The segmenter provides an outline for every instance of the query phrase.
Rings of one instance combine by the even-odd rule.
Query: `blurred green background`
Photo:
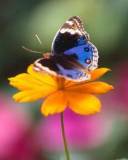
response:
[[[99,51],[99,67],[104,66],[112,69],[112,72],[107,75],[105,80],[114,85],[115,86],[115,90],[101,97],[103,104],[103,108],[97,117],[91,115],[91,120],[87,118],[84,119],[86,126],[76,126],[75,130],[70,129],[69,135],[78,131],[83,132],[83,127],[87,129],[88,135],[75,136],[69,145],[71,147],[72,159],[75,160],[118,160],[124,158],[128,158],[128,43],[128,0],[55,0],[1,0],[0,3],[0,77],[1,81],[0,100],[0,135],[1,139],[0,154],[0,160],[64,160],[63,150],[59,150],[60,144],[53,145],[53,151],[48,144],[54,143],[55,134],[57,135],[56,140],[60,141],[58,136],[56,124],[57,118],[48,121],[40,114],[39,109],[41,102],[29,104],[16,104],[12,99],[12,94],[16,92],[16,90],[9,86],[7,78],[22,72],[25,72],[28,65],[34,62],[36,59],[41,57],[43,55],[36,53],[30,53],[22,49],[23,45],[34,50],[41,51],[42,53],[50,51],[53,38],[56,32],[69,17],[76,15],[80,16],[83,21],[86,31],[90,34],[91,40],[97,47]],[[81,147],[77,147],[77,142],[84,138],[85,140]],[[40,45],[34,35],[38,34],[42,42],[42,45]],[[95,124],[93,128],[92,122],[94,117],[96,118]],[[66,117],[78,116],[67,113]],[[44,131],[49,134],[41,137],[41,133],[43,134]],[[98,140],[96,135],[101,136]],[[42,125],[47,126],[42,129]],[[81,118],[80,119],[79,123],[81,124]],[[70,124],[70,127],[75,124]],[[89,128],[90,124],[92,128]]]

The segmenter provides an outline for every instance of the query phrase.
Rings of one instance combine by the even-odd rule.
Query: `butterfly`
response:
[[[83,24],[79,16],[73,16],[66,21],[58,31],[55,36],[52,43],[51,49],[51,53],[45,54],[44,53],[44,57],[39,59],[35,61],[34,66],[34,70],[38,71],[39,72],[46,72],[52,75],[64,77],[65,78],[74,81],[82,81],[90,79],[90,74],[88,73],[92,70],[96,69],[98,65],[98,51],[94,44],[91,43],[90,40],[89,34],[84,30]]]

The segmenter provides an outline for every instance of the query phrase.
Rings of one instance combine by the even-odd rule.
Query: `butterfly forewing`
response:
[[[53,40],[52,45],[52,53],[55,54],[59,54],[71,48],[72,48],[77,45],[77,41],[82,38],[84,43],[86,43],[88,39],[89,35],[84,30],[83,24],[82,23],[79,17],[75,16],[70,18],[62,25],[62,26],[56,34]]]

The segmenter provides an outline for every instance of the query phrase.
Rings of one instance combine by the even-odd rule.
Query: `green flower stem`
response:
[[[65,153],[66,159],[66,160],[70,160],[69,149],[68,151],[68,146],[65,133],[64,122],[64,113],[61,113],[60,117],[61,115],[61,125],[62,135],[64,146]]]

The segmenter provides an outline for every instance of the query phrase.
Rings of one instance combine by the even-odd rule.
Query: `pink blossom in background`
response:
[[[27,112],[23,111],[23,109],[18,105],[11,100],[6,96],[1,93],[0,98],[0,160],[34,160],[38,159],[39,160],[38,156],[43,154],[41,152],[40,154],[40,149],[37,144],[34,137],[34,129],[33,131],[34,125],[30,116]],[[39,159],[43,160],[45,159],[41,158]]]
[[[111,123],[110,116],[109,119],[101,114],[102,113],[92,116],[81,116],[77,115],[69,110],[66,110],[64,114],[64,117],[66,134],[68,142],[70,148],[74,149],[78,149],[93,148],[104,143],[109,134],[110,134],[112,125]],[[58,151],[63,149],[63,144],[61,135],[60,124],[60,115],[53,115],[55,116],[50,116],[42,120],[37,130],[37,137],[40,141],[40,144],[44,150],[51,151]]]

